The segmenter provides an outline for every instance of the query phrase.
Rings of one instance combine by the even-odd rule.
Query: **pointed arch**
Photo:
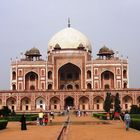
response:
[[[107,70],[101,73],[101,88],[104,89],[109,89],[107,88],[111,89],[114,89],[114,73],[108,70]]]
[[[28,72],[25,76],[25,90],[37,90],[38,88],[38,74],[32,71]]]
[[[89,98],[85,96],[83,96],[79,98],[79,109],[82,110],[89,110]]]
[[[36,97],[35,104],[37,110],[40,109],[45,110],[46,108],[46,100],[42,97],[41,96],[37,98]]]
[[[74,105],[74,98],[70,96],[66,97],[64,101],[65,103],[65,107],[66,109],[69,105],[69,107],[73,107]]]
[[[21,100],[20,108],[22,111],[26,111],[31,110],[31,99],[27,97],[23,97]]]
[[[70,63],[67,63],[65,64],[59,68],[58,73],[58,88],[61,89],[62,89],[62,88],[67,90],[67,88],[72,89],[72,90],[76,89],[76,85],[80,86],[78,88],[82,87],[81,86],[81,71],[79,67],[74,64]],[[71,86],[71,87],[69,86],[70,84]],[[63,84],[63,88],[62,86]]]
[[[133,105],[133,100],[131,96],[127,95],[125,96],[124,96],[122,100],[123,104],[123,107],[121,107],[125,110],[130,110],[131,108],[132,103]]]
[[[50,110],[60,110],[60,99],[57,97],[55,96],[51,98],[50,101]]]
[[[91,83],[88,83],[87,85],[87,89],[92,89],[92,87]]]
[[[12,80],[15,80],[16,78],[16,72],[14,70],[12,73]]]
[[[99,111],[99,110],[103,110],[103,105],[104,101],[103,97],[99,96],[96,96],[93,100],[93,106],[94,110]]]
[[[7,105],[9,109],[14,110],[16,110],[16,99],[12,97],[8,98],[6,101],[6,105]]]
[[[87,79],[90,79],[91,77],[91,71],[89,69],[87,72]]]

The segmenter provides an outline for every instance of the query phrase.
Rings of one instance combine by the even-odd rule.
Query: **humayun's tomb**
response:
[[[97,58],[93,59],[92,54],[92,47],[90,42],[86,36],[77,30],[73,28],[68,25],[68,27],[60,31],[53,36],[48,43],[47,58],[46,60],[42,60],[40,51],[34,47],[31,49],[26,51],[24,55],[19,60],[11,61],[10,73],[11,77],[10,82],[10,90],[0,90],[0,108],[3,106],[7,106],[11,109],[13,109],[18,112],[22,111],[27,112],[35,112],[41,109],[58,111],[63,110],[66,106],[70,106],[76,109],[98,111],[103,111],[103,103],[105,99],[107,91],[111,93],[113,99],[117,93],[119,93],[121,104],[122,110],[130,109],[132,104],[140,105],[140,89],[135,89],[129,88],[129,79],[128,60],[118,56],[114,51],[104,46],[97,52]],[[113,109],[113,102],[112,107]]]

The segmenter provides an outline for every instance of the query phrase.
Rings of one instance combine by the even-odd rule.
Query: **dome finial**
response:
[[[70,22],[70,18],[68,16],[68,28],[72,27],[71,26]]]

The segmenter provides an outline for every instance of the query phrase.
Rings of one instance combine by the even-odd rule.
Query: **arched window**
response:
[[[35,86],[33,85],[31,85],[30,88],[30,90],[35,90]]]
[[[91,84],[89,82],[87,85],[87,89],[91,89]]]
[[[43,104],[43,102],[44,101],[40,100],[40,104]]]
[[[48,79],[52,79],[52,72],[50,70],[48,73]]]
[[[49,84],[48,87],[49,90],[53,89],[52,88],[52,84]]]
[[[125,70],[123,70],[123,78],[127,78],[127,71]]]
[[[12,73],[12,80],[15,80],[16,78],[16,72],[14,70]]]
[[[127,83],[124,83],[124,88],[127,88]]]
[[[87,79],[90,79],[91,77],[91,71],[88,70],[87,73]]]
[[[16,90],[16,85],[14,83],[12,86],[12,90]]]
[[[101,109],[100,108],[99,104],[97,104],[97,110]]]
[[[77,83],[75,86],[76,89],[79,89],[79,85]]]
[[[68,90],[73,89],[73,86],[72,85],[68,85],[67,88]]]

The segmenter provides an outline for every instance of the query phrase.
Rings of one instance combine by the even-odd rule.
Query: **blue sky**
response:
[[[20,57],[20,53],[23,52],[23,53],[34,46],[40,49],[40,51],[43,55],[43,58],[45,58],[47,53],[47,48],[48,42],[55,33],[67,27],[67,20],[69,16],[71,19],[71,24],[73,28],[77,29],[83,33],[88,37],[92,44],[92,50],[94,59],[98,51],[104,44],[115,51],[119,51],[119,56],[123,55],[125,59],[128,55],[129,63],[130,88],[140,88],[140,74],[139,70],[140,66],[139,64],[140,42],[140,0],[115,0],[117,1],[109,0],[0,0],[0,48],[1,52],[0,57],[0,89],[9,89],[10,81],[10,58],[15,59],[16,57]]]

